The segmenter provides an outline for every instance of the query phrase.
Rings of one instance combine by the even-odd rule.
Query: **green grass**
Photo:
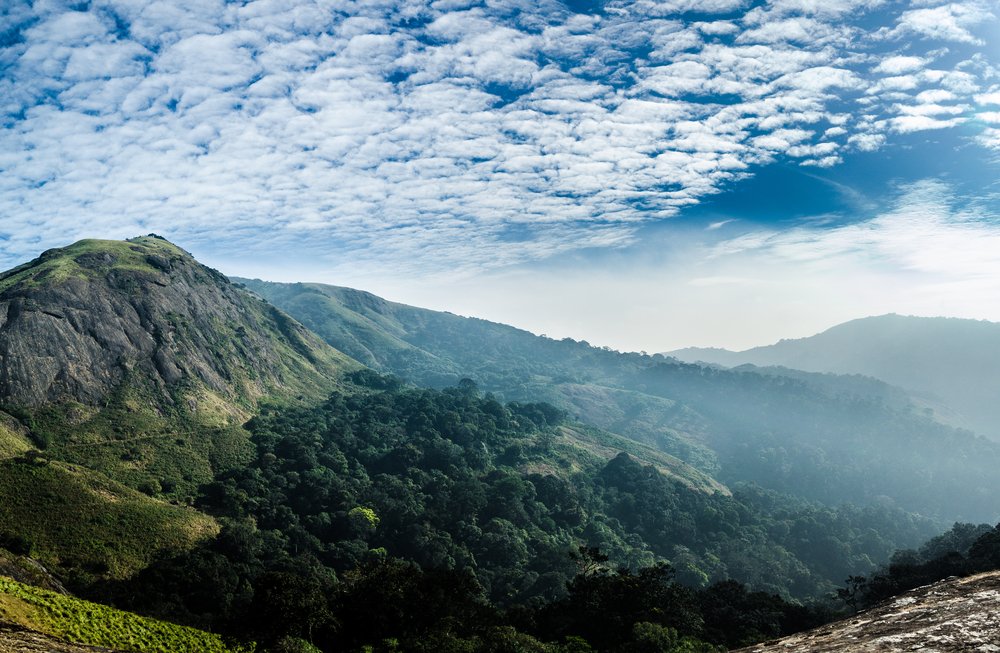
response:
[[[198,486],[213,479],[217,473],[248,462],[253,452],[248,433],[240,426],[250,414],[201,388],[174,388],[174,399],[166,402],[163,392],[147,381],[129,379],[108,397],[104,406],[96,407],[70,402],[51,404],[25,413],[22,417],[42,446],[46,456],[84,466],[99,471],[109,478],[152,495],[183,501],[196,493]],[[198,407],[189,410],[189,399]]]
[[[0,276],[0,291],[19,284],[33,285],[48,284],[74,277],[90,278],[106,274],[107,268],[124,269],[155,275],[158,271],[150,262],[149,257],[153,256],[168,260],[186,256],[184,251],[165,240],[154,237],[142,237],[124,241],[88,239],[79,241],[69,246],[44,252],[38,259],[17,267]],[[88,265],[86,255],[102,256],[106,254],[113,256],[113,262],[95,269]]]
[[[9,423],[5,420],[0,419],[0,459],[4,459],[14,457],[24,453],[32,448],[30,443],[19,431],[13,424]]]
[[[253,645],[234,647],[228,645],[218,635],[141,616],[20,583],[8,578],[0,577],[0,619],[70,642],[141,653],[227,653],[248,652],[254,650]]]
[[[160,556],[189,549],[198,542],[217,533],[218,527],[213,519],[192,509],[159,501],[110,480],[98,473],[65,463],[22,458],[0,461],[0,536],[6,541],[16,541],[45,565],[81,582],[96,577],[127,578]]]
[[[650,464],[667,477],[680,482],[690,488],[710,494],[718,493],[728,496],[732,494],[728,488],[711,477],[675,457],[638,442],[581,423],[559,427],[556,444],[563,445],[563,453],[567,454],[573,449],[581,449],[605,462],[624,452],[632,456],[644,464]]]

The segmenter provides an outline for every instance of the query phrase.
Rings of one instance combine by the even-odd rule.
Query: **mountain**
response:
[[[330,347],[282,312],[232,286],[223,275],[196,262],[189,254],[161,238],[150,236],[123,242],[88,240],[45,252],[34,260],[0,275],[0,407],[20,422],[0,416],[0,449],[14,453],[31,444],[51,456],[98,470],[133,487],[151,487],[172,496],[184,496],[212,477],[213,470],[234,463],[246,454],[248,444],[239,429],[261,399],[321,398],[341,374],[360,366]]]
[[[994,651],[1000,641],[1000,627],[995,617],[1000,607],[1000,572],[993,571],[964,578],[951,578],[907,592],[877,607],[854,616],[810,631],[740,649],[740,653],[765,653],[773,651],[788,653],[901,653],[905,651],[930,650],[942,653],[965,651]]]
[[[1000,479],[999,447],[932,421],[916,409],[907,393],[874,379],[767,370],[726,370],[544,338],[508,326],[386,302],[368,293],[322,286],[232,283],[159,237],[83,242],[51,251],[0,278],[0,571],[131,610],[260,643],[263,650],[340,650],[495,650],[565,650],[566,637],[588,637],[602,650],[631,650],[660,641],[738,645],[819,622],[822,614],[786,600],[827,595],[849,574],[866,573],[901,546],[913,546],[934,532],[934,520],[996,514],[991,490]],[[351,354],[371,366],[435,388],[418,387],[364,368]],[[308,325],[261,298],[273,290],[275,300]],[[733,609],[753,619],[729,619]]]
[[[319,284],[283,284],[241,279],[235,281],[279,306],[340,350],[348,351],[376,369],[391,372],[420,384],[441,387],[466,376],[504,400],[545,400],[565,409],[575,418],[661,449],[728,485],[747,482],[829,504],[886,502],[949,522],[959,519],[990,522],[1000,516],[992,491],[1000,481],[1000,446],[939,423],[926,414],[922,403],[903,390],[871,378],[764,369],[727,369],[684,363],[672,358],[619,352],[568,339],[554,340],[501,324],[389,302],[366,292]]]
[[[150,390],[167,395],[177,383],[185,385],[184,391],[194,400],[201,391],[249,408],[257,398],[274,393],[309,392],[347,363],[347,358],[327,346],[282,313],[234,289],[223,275],[196,262],[190,255],[161,238],[145,237],[124,242],[84,240],[65,248],[45,251],[39,258],[0,275],[0,400],[8,406],[32,407],[56,401],[100,405],[129,378],[152,382]]]
[[[915,317],[892,314],[855,320],[833,327],[817,335],[800,339],[782,340],[772,345],[737,351],[709,348],[687,348],[665,354],[689,362],[701,362],[733,367],[745,364],[760,366],[779,366],[812,372],[867,375],[909,390],[931,401],[928,405],[942,421],[966,428],[996,440],[1000,439],[1000,404],[996,401],[1000,380],[1000,323],[964,319]]]
[[[243,425],[261,403],[318,400],[340,384],[342,375],[361,366],[332,348],[278,309],[232,286],[223,275],[198,263],[186,252],[159,237],[149,236],[122,242],[87,240],[50,251],[0,277],[0,545],[32,554],[64,576],[82,583],[97,577],[126,578],[161,556],[182,552],[219,532],[215,520],[188,507],[201,484],[250,458],[253,447]]]

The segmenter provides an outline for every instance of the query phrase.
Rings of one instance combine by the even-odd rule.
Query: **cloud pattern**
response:
[[[868,0],[629,0],[558,2],[551,0],[257,0],[235,4],[218,0],[93,0],[86,2],[8,0],[0,13],[0,147],[0,236],[5,264],[88,234],[119,238],[155,230],[190,246],[229,248],[250,255],[286,251],[339,266],[392,266],[403,275],[447,270],[470,271],[536,260],[569,250],[628,244],[642,224],[670,217],[762,166],[777,161],[832,167],[853,151],[875,151],[901,134],[963,127],[963,138],[987,151],[1000,149],[1000,67],[985,35],[997,29],[997,6],[977,0],[955,2]]]

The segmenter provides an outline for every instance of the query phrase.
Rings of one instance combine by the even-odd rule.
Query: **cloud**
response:
[[[294,251],[339,271],[391,267],[406,275],[466,272],[535,261],[573,250],[627,245],[643,225],[675,215],[774,161],[821,167],[835,166],[852,151],[874,151],[899,135],[958,125],[974,105],[995,102],[997,78],[974,37],[991,13],[976,2],[907,9],[874,0],[772,0],[763,4],[734,0],[615,1],[593,14],[574,13],[558,2],[268,1],[246,3],[97,0],[84,9],[44,3],[12,5],[12,42],[0,50],[0,209],[4,259],[9,264],[76,237],[157,231],[195,247],[255,252]],[[895,33],[928,36],[934,12],[942,12],[943,37],[958,40],[965,59],[914,49],[888,53],[883,40],[868,38],[872,21]],[[972,142],[995,148],[985,116]]]
[[[922,69],[928,62],[923,57],[898,55],[889,57],[880,61],[878,65],[873,70],[873,72],[882,74],[895,75],[911,72]]]
[[[971,29],[995,17],[984,2],[955,2],[935,7],[909,10],[903,13],[899,19],[895,34],[913,33],[930,39],[978,44],[982,44],[983,40],[974,35]]]
[[[853,262],[930,275],[937,279],[1000,279],[1000,231],[995,216],[984,215],[973,206],[962,206],[948,185],[938,180],[930,179],[910,184],[902,188],[892,209],[871,219],[830,229],[801,227],[784,232],[757,232],[723,242],[716,247],[713,257],[723,257],[752,252],[791,261],[830,268]]]
[[[890,121],[894,131],[905,134],[914,132],[949,128],[954,127],[963,122],[962,119],[955,118],[951,119],[939,119],[926,115],[904,115],[894,118]]]

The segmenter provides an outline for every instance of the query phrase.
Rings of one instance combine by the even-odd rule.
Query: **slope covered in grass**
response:
[[[214,520],[190,508],[172,505],[149,497],[110,480],[98,473],[65,463],[20,458],[0,461],[0,536],[9,548],[19,549],[65,575],[82,581],[94,576],[124,579],[161,556],[188,550],[202,540],[215,534],[218,528]]]
[[[0,620],[5,621],[70,642],[98,646],[139,653],[234,653],[252,651],[252,647],[234,647],[227,645],[219,635],[140,616],[20,583],[5,577],[0,577]]]

